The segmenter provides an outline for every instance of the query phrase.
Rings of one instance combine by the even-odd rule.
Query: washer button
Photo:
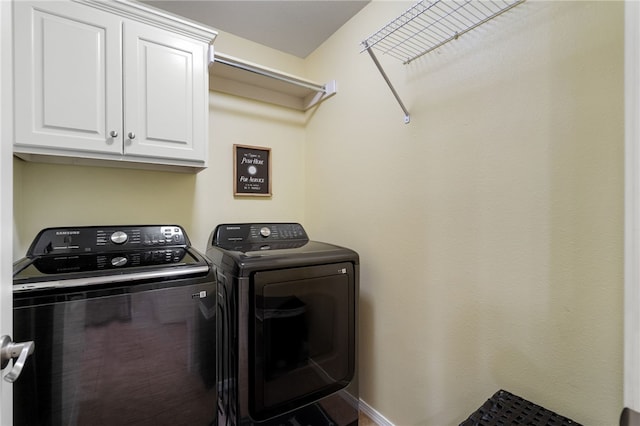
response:
[[[128,235],[125,232],[121,231],[117,231],[112,234],[110,238],[113,243],[117,244],[121,244],[125,243],[128,239]]]
[[[271,230],[270,228],[265,226],[260,229],[260,235],[265,238],[269,237],[271,234]]]
[[[119,256],[111,259],[111,262],[112,266],[116,267],[120,267],[126,265],[128,261],[126,257]]]

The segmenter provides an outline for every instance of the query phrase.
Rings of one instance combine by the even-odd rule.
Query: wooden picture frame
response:
[[[269,197],[272,195],[271,186],[271,148],[233,144],[234,160],[234,196],[246,196]]]

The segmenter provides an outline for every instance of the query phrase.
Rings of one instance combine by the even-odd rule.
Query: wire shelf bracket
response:
[[[404,122],[410,123],[410,115],[373,51],[374,49],[401,61],[405,65],[419,58],[485,23],[494,18],[525,2],[527,0],[421,0],[398,17],[360,43],[364,50],[368,52],[399,104],[405,115]]]

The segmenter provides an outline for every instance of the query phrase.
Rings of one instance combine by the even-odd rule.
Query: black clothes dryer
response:
[[[303,227],[296,223],[272,223],[250,224],[221,224],[212,232],[206,254],[212,262],[217,286],[217,342],[216,371],[218,387],[217,417],[219,426],[252,425],[358,425],[357,340],[359,257],[355,251],[327,243],[310,241]]]

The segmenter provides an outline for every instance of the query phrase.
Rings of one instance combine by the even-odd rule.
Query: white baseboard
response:
[[[395,426],[390,421],[377,411],[365,402],[364,400],[360,399],[359,404],[359,409],[370,418],[379,426]]]

